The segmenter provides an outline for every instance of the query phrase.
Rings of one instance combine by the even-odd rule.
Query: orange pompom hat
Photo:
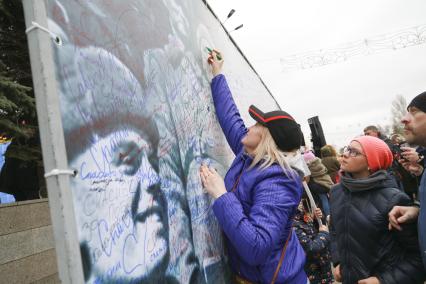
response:
[[[370,172],[373,173],[379,170],[385,170],[390,167],[393,161],[393,156],[391,151],[388,145],[382,140],[378,138],[370,136],[359,136],[351,141],[356,141],[360,143],[363,150],[366,156],[367,161]]]

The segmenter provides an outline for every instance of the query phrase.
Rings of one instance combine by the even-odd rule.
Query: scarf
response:
[[[375,189],[384,187],[386,182],[389,180],[389,176],[385,170],[380,170],[367,177],[368,178],[354,179],[349,173],[343,173],[340,181],[345,188],[352,192],[357,192]],[[393,186],[388,186],[391,187]]]

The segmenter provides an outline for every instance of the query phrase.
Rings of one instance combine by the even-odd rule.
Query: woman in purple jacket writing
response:
[[[296,212],[303,190],[301,180],[297,172],[290,167],[290,162],[295,156],[301,144],[302,136],[300,128],[292,116],[281,110],[264,113],[254,106],[250,106],[249,113],[258,122],[247,129],[242,120],[224,76],[221,72],[223,60],[217,51],[212,51],[208,60],[214,76],[211,83],[212,94],[218,120],[229,144],[236,157],[223,180],[215,170],[203,165],[199,171],[204,186],[208,193],[216,199],[213,206],[213,211],[226,237],[229,261],[234,275],[234,283],[286,283],[303,284],[307,283],[307,277],[303,269],[305,261],[305,254],[292,228],[292,220]]]

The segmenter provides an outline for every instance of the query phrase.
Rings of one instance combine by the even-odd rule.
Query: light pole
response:
[[[225,26],[225,24],[232,15],[236,12],[235,9],[231,9],[226,18],[222,23],[222,24],[226,30],[227,30]],[[236,27],[232,30],[227,33],[230,33],[242,28],[243,26],[243,24],[240,24],[240,25]]]

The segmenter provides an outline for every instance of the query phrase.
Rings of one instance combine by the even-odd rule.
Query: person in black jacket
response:
[[[315,203],[320,204],[320,207],[327,217],[330,215],[329,199],[328,194],[330,190],[334,183],[331,178],[327,173],[327,169],[319,158],[315,157],[313,153],[309,151],[304,153],[304,159],[308,167],[311,174],[308,179],[308,185],[315,200]]]
[[[409,197],[398,189],[394,181],[385,170],[392,164],[393,156],[387,144],[376,137],[362,136],[355,139],[345,148],[341,165],[342,172],[341,183],[332,188],[330,201],[331,205],[331,226],[330,224],[332,261],[335,268],[335,276],[337,281],[350,284],[355,283],[361,284],[396,283],[422,283],[425,278],[418,243],[416,227],[414,223],[404,225],[404,231],[388,231],[388,214],[394,205],[410,206],[411,202]]]

